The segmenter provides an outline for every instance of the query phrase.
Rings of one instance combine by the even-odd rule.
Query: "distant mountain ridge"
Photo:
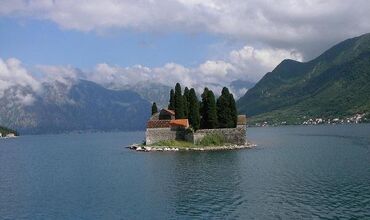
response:
[[[119,91],[107,89],[95,83],[84,80],[78,80],[70,85],[58,82],[43,84],[43,90],[42,94],[35,93],[27,88],[13,88],[7,92],[0,100],[3,104],[0,108],[0,124],[16,129],[21,133],[50,133],[67,132],[85,130],[143,130],[147,119],[150,115],[150,103],[142,98],[137,93],[130,91]],[[35,99],[33,103],[29,105],[23,105],[15,102],[15,96],[20,93],[32,94]]]
[[[308,62],[303,63],[291,60],[284,60],[271,72],[266,74],[260,81],[241,98],[237,102],[239,111],[246,114],[252,118],[255,122],[268,121],[275,123],[285,121],[289,123],[298,123],[309,117],[340,117],[352,115],[359,113],[364,113],[368,114],[370,111],[370,34],[366,34],[361,36],[343,41],[331,48],[315,59]]]

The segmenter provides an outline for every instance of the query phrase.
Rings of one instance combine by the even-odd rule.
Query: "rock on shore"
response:
[[[208,146],[200,147],[202,146],[197,147],[179,148],[171,146],[145,146],[137,144],[134,144],[128,147],[129,149],[144,152],[154,152],[175,151],[210,151],[231,150],[235,150],[240,149],[251,148],[257,145],[255,145],[248,143],[244,145],[235,145],[215,146]]]

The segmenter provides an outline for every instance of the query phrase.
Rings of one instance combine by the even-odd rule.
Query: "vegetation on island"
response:
[[[160,141],[150,145],[148,146],[159,147],[168,147],[185,148],[189,148],[206,147],[219,146],[223,146],[226,144],[224,139],[222,135],[216,134],[207,134],[203,139],[198,142],[194,144],[190,142],[178,140],[168,140]]]
[[[262,123],[266,122],[269,124],[301,124],[310,119],[322,119],[327,121],[335,119],[345,119],[357,114],[364,115],[363,120],[367,120],[370,110],[370,34],[366,34],[359,37],[349,39],[338,44],[331,48],[315,59],[308,62],[301,62],[290,60],[284,60],[271,72],[266,74],[260,81],[241,98],[237,102],[239,111],[246,114],[249,118],[250,124]]]
[[[180,83],[176,83],[175,89],[170,89],[170,95],[168,109],[175,111],[175,119],[183,119],[187,118],[192,129],[195,131],[199,129],[231,128],[236,127],[237,119],[237,111],[235,99],[226,87],[223,88],[221,94],[217,99],[212,91],[206,87],[201,95],[201,100],[200,102],[194,88],[185,87],[184,92],[182,91]],[[158,110],[154,102],[152,108],[152,114],[156,113]]]
[[[18,136],[18,132],[15,130],[11,129],[1,126],[0,127],[0,133],[1,133],[0,137],[3,136],[3,137],[11,133],[12,133],[16,136]]]
[[[152,105],[151,114],[154,115],[156,113],[158,113],[158,109],[155,101]]]

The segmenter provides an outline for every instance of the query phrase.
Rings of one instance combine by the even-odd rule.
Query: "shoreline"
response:
[[[128,149],[137,151],[142,152],[157,152],[178,151],[222,151],[231,150],[248,149],[252,148],[256,146],[255,144],[247,143],[244,145],[233,145],[215,146],[211,146],[187,147],[183,147],[163,146],[143,146],[139,144],[133,144],[127,147]]]

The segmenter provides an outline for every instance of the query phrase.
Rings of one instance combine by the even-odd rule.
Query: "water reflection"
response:
[[[240,188],[241,181],[241,177],[239,156],[236,151],[228,152],[189,153],[176,154],[174,161],[174,171],[171,182],[175,184],[171,187],[173,191],[172,200],[174,204],[175,216],[187,216],[193,218],[213,218],[235,217],[235,212],[243,202],[242,200],[244,197]]]

